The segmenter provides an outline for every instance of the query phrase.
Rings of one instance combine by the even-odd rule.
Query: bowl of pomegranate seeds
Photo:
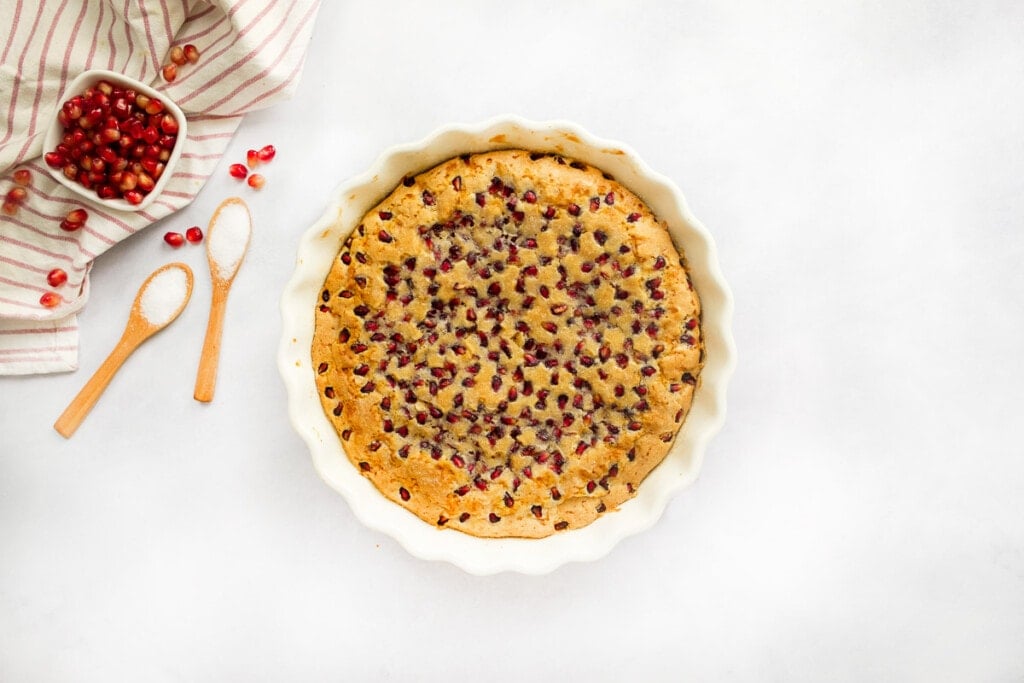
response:
[[[679,189],[620,142],[597,138],[571,122],[537,122],[506,116],[473,125],[449,125],[418,142],[386,150],[368,171],[339,185],[320,219],[301,238],[295,270],[282,296],[283,330],[277,362],[287,390],[290,418],[325,482],[344,496],[361,522],[392,537],[417,558],[447,561],[471,573],[546,573],[568,562],[597,560],[623,539],[654,525],[673,496],[697,479],[706,446],[724,422],[726,387],[736,362],[731,327],[733,305],[709,231],[694,217]]]
[[[54,179],[90,201],[118,210],[142,211],[154,201],[168,181],[181,154],[187,131],[186,117],[175,103],[149,86],[120,74],[104,70],[88,70],[73,80],[62,97],[44,141],[44,162]]]

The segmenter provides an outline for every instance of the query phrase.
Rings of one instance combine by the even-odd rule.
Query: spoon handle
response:
[[[109,384],[116,373],[138,345],[126,334],[121,339],[108,356],[71,402],[54,424],[54,429],[65,438],[70,438],[94,406]]]
[[[213,289],[211,306],[207,329],[200,360],[194,392],[194,399],[201,402],[209,402],[213,399],[219,363],[220,350],[227,294],[227,289],[216,284]]]

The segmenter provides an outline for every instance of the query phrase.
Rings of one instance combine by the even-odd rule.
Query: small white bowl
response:
[[[718,267],[715,245],[709,233],[691,213],[681,193],[669,179],[652,171],[623,143],[596,138],[570,122],[532,122],[516,117],[505,116],[474,125],[454,125],[442,128],[421,141],[387,150],[366,173],[345,182],[338,188],[324,215],[307,231],[300,242],[296,268],[282,296],[283,332],[277,360],[287,390],[290,420],[311,451],[315,467],[323,479],[346,498],[354,513],[365,525],[388,534],[416,557],[450,562],[468,572],[480,575],[508,571],[536,574],[548,572],[568,562],[594,560],[606,555],[619,541],[656,523],[671,496],[696,479],[707,443],[724,422],[726,385],[734,369],[735,353],[731,330],[733,299]],[[706,359],[691,411],[665,460],[639,485],[637,496],[585,527],[540,539],[487,539],[436,528],[385,498],[352,466],[319,402],[310,350],[314,327],[314,313],[324,280],[342,244],[361,218],[407,175],[413,175],[461,154],[513,148],[560,153],[602,169],[641,197],[662,220],[667,222],[674,242],[683,248],[691,278],[702,301],[702,331],[706,346]]]
[[[159,195],[173,174],[175,166],[182,153],[187,132],[187,120],[181,109],[166,95],[155,90],[149,86],[136,80],[115,72],[97,69],[84,71],[68,85],[51,116],[51,122],[44,141],[44,154],[53,151],[59,145],[64,134],[64,128],[56,117],[65,101],[84,92],[88,88],[103,80],[122,87],[134,89],[138,93],[161,101],[166,112],[174,116],[179,128],[177,141],[165,166],[162,174],[152,189],[138,205],[132,204],[121,198],[111,199],[102,199],[95,192],[64,176],[60,169],[55,169],[44,163],[51,176],[58,182],[95,204],[122,211],[140,211],[146,209]]]

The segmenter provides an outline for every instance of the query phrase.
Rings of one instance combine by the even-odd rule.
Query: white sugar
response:
[[[167,324],[172,319],[182,306],[188,295],[188,283],[185,271],[181,268],[173,267],[161,272],[153,278],[143,292],[140,302],[141,313],[152,325],[161,326]]]
[[[223,205],[216,217],[216,222],[209,228],[208,247],[210,258],[216,264],[218,276],[224,280],[230,279],[235,273],[246,250],[251,231],[251,220],[247,207],[238,201]]]

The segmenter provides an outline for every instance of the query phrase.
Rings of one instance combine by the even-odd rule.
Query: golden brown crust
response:
[[[312,354],[321,401],[351,461],[388,497],[430,523],[483,537],[543,537],[560,530],[584,526],[631,497],[642,480],[665,457],[690,406],[702,361],[699,302],[665,227],[635,195],[598,170],[564,158],[516,149],[455,158],[404,182],[366,216],[341,251],[325,281],[317,314]]]

